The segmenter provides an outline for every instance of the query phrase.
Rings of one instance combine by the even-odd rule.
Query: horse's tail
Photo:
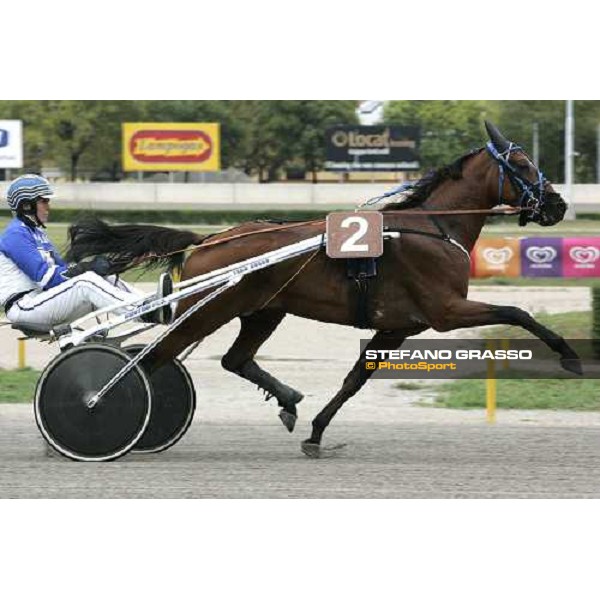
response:
[[[153,225],[110,225],[95,217],[84,217],[69,227],[68,233],[69,241],[66,257],[68,261],[78,262],[89,256],[104,255],[113,263],[112,273],[120,273],[141,264],[147,267],[160,266],[171,269],[181,267],[184,259],[184,250],[191,245],[198,244],[207,237],[188,231]]]

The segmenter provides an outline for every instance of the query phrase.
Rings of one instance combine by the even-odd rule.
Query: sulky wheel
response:
[[[74,460],[87,461],[104,461],[116,459],[129,451],[142,436],[150,420],[151,402],[151,387],[145,374],[139,366],[134,367],[103,396],[93,408],[88,408],[87,401],[130,361],[126,352],[104,344],[87,343],[60,354],[46,367],[37,385],[34,403],[36,422],[44,438],[60,453]]]
[[[133,449],[133,453],[154,453],[164,451],[180,440],[191,425],[196,406],[196,396],[192,380],[187,370],[179,359],[174,358],[151,373],[146,373],[152,388],[152,412],[149,424],[143,436]],[[144,345],[134,345],[123,349],[133,357],[143,349]]]

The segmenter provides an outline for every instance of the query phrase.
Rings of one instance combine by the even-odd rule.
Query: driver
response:
[[[69,323],[96,310],[109,307],[118,303],[138,301],[142,294],[113,275],[109,277],[110,263],[105,257],[100,256],[89,261],[67,266],[45,232],[45,226],[49,218],[50,200],[54,192],[49,182],[39,175],[27,174],[12,181],[7,192],[7,203],[14,216],[0,237],[0,306],[4,307],[7,319],[16,325],[39,331],[48,331],[58,325]],[[168,305],[141,317],[143,321],[154,323],[169,323],[172,311]],[[161,296],[168,295],[173,286],[169,277],[161,279]],[[126,306],[113,310],[117,315],[128,311],[131,307]]]

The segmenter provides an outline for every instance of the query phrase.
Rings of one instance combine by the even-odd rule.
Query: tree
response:
[[[322,169],[325,162],[325,131],[330,127],[343,124],[354,124],[357,120],[355,110],[357,104],[353,101],[300,101],[297,108],[300,125],[300,129],[295,146],[295,153],[303,162],[305,170],[312,174],[312,182],[317,183],[317,172]]]
[[[0,118],[5,119],[14,119],[23,121],[24,166],[22,170],[24,173],[31,172],[40,173],[49,148],[43,132],[39,124],[44,115],[44,108],[41,102],[37,101],[0,101]]]
[[[576,182],[585,183],[593,183],[597,182],[598,141],[598,127],[600,124],[600,101],[574,101],[575,125],[575,150],[577,154],[574,160],[574,178]]]
[[[420,155],[423,169],[436,168],[452,162],[473,148],[482,146],[485,138],[483,120],[490,117],[490,108],[484,101],[391,101],[384,108],[384,119],[387,124],[412,125],[420,127],[421,133]]]
[[[147,108],[147,101],[104,101],[98,112],[99,123],[96,135],[86,151],[81,157],[80,168],[95,177],[116,181],[122,178],[122,124],[126,122],[137,122],[146,120]]]
[[[215,122],[220,124],[221,154],[221,165],[223,169],[233,166],[242,158],[240,151],[241,141],[244,134],[244,126],[234,114],[234,101],[191,101],[148,101],[147,106],[147,120],[153,122]]]
[[[553,181],[563,181],[564,175],[564,135],[565,101],[537,101],[499,101],[491,103],[495,106],[498,115],[496,123],[507,138],[521,145],[528,154],[533,155],[533,133],[534,123],[537,123],[539,134],[539,166],[546,176]]]
[[[243,125],[243,136],[240,142],[239,156],[236,165],[248,174],[257,174],[260,182],[272,181],[276,179],[278,170],[290,159],[292,155],[290,131],[297,129],[297,123],[292,124],[287,110],[285,101],[233,101],[232,108],[235,119]]]
[[[257,173],[261,182],[277,180],[283,168],[293,166],[311,172],[315,182],[317,172],[323,165],[325,158],[325,131],[329,126],[342,123],[353,123],[357,120],[354,111],[355,103],[351,101],[331,101],[236,101],[233,108],[235,116],[243,125],[243,144],[239,165],[248,174]]]
[[[532,140],[534,123],[538,124],[539,138],[539,167],[551,181],[564,182],[565,122],[566,100],[539,101],[501,101],[493,102],[498,113],[498,124],[510,139],[522,145],[529,154],[533,153]],[[578,183],[590,183],[596,181],[597,140],[597,128],[600,121],[600,101],[574,101],[575,123],[574,143],[577,154],[574,160],[574,180]]]

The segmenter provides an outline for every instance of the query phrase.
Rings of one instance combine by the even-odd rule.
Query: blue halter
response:
[[[540,169],[530,161],[537,174],[537,179],[534,183],[523,178],[509,161],[511,153],[518,151],[523,152],[521,148],[510,141],[508,147],[504,152],[499,152],[492,142],[487,142],[486,147],[488,152],[498,164],[499,172],[499,204],[506,202],[502,197],[505,178],[507,176],[516,192],[520,194],[519,203],[521,208],[528,209],[529,215],[522,214],[522,221],[533,220],[533,217],[541,213],[545,198],[544,186],[548,182]]]

